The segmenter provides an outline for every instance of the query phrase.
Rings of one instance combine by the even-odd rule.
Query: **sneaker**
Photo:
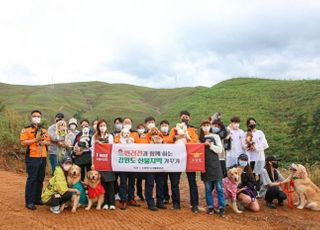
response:
[[[167,209],[167,207],[163,204],[157,204],[156,207],[160,209]]]
[[[152,206],[147,208],[150,210],[153,211],[158,211],[158,208],[156,206]]]
[[[181,208],[179,204],[173,204],[173,209],[176,210],[180,210]]]
[[[280,206],[284,206],[284,201],[282,200],[280,201],[278,201],[278,205]]]
[[[196,214],[197,213],[199,213],[199,209],[198,206],[192,206],[192,212]]]
[[[163,204],[169,204],[169,200],[166,200],[166,198],[163,202]]]
[[[143,201],[141,202],[145,201],[145,199],[143,195],[140,195],[139,197],[140,201]]]
[[[276,208],[275,204],[271,203],[270,204],[268,201],[267,206],[272,209],[276,209]]]
[[[207,213],[208,214],[212,215],[214,213],[214,209],[212,208],[208,208]]]
[[[220,208],[219,211],[219,216],[221,217],[225,217],[224,213],[225,214],[224,208]]]
[[[50,207],[50,211],[55,214],[59,214],[60,212],[60,206],[52,206],[54,207]]]
[[[130,200],[132,201],[129,201],[128,205],[131,206],[135,207],[139,207],[142,206],[135,201],[136,200]]]
[[[36,210],[36,206],[33,204],[28,204],[27,203],[26,208],[32,210]]]
[[[125,210],[127,206],[127,203],[123,201],[120,201],[120,208],[121,210]]]
[[[109,207],[106,203],[103,207],[104,210],[108,210],[109,208]]]
[[[115,200],[118,201],[120,200],[120,197],[118,192],[116,195],[115,193]]]
[[[116,209],[115,205],[110,205],[109,209],[111,210],[115,210]]]

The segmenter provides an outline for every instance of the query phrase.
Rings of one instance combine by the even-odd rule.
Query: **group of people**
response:
[[[201,179],[204,183],[207,209],[208,214],[218,213],[222,217],[224,216],[225,202],[222,179],[227,176],[227,169],[237,167],[241,169],[241,181],[237,190],[237,199],[240,207],[256,211],[261,210],[257,201],[258,196],[264,197],[269,208],[276,208],[273,200],[278,199],[278,205],[282,206],[287,195],[280,188],[281,183],[284,179],[278,169],[278,160],[272,156],[265,158],[264,150],[269,147],[263,131],[256,129],[256,119],[252,117],[248,118],[246,124],[246,131],[240,130],[240,118],[236,116],[232,117],[228,126],[223,125],[221,114],[216,113],[211,117],[201,122],[199,130],[191,125],[191,114],[187,111],[180,111],[180,122],[187,126],[187,136],[176,132],[175,126],[170,129],[170,123],[166,120],[160,121],[158,128],[162,135],[160,142],[156,142],[149,137],[150,130],[156,128],[156,121],[154,117],[146,117],[143,123],[137,125],[136,130],[132,126],[133,120],[128,117],[123,118],[119,117],[114,119],[114,128],[112,132],[106,121],[102,119],[95,120],[91,123],[86,118],[79,122],[74,118],[69,119],[67,123],[63,113],[57,113],[53,124],[47,130],[41,126],[41,119],[42,113],[38,110],[33,110],[31,114],[31,124],[22,130],[20,138],[21,144],[27,147],[26,156],[26,167],[28,175],[25,192],[26,207],[31,210],[35,210],[37,205],[48,204],[52,213],[60,213],[60,206],[71,199],[72,194],[80,192],[76,189],[68,187],[66,177],[73,163],[81,167],[81,177],[83,181],[87,172],[95,169],[93,158],[95,142],[114,144],[121,143],[120,132],[124,129],[129,130],[130,136],[135,144],[173,144],[182,138],[186,138],[187,143],[203,143],[205,147],[205,172],[201,173]],[[180,184],[181,172],[157,173],[125,172],[100,171],[102,184],[105,191],[103,209],[115,210],[117,205],[121,210],[126,210],[128,206],[139,207],[136,196],[142,201],[146,201],[149,210],[154,211],[167,208],[167,204],[172,203],[172,209],[181,209]],[[199,196],[196,172],[186,172],[189,189],[191,209],[193,213],[199,213]],[[52,173],[52,180],[57,182],[51,186],[52,194],[43,193],[43,185],[47,159],[49,157]],[[214,204],[212,193],[216,189],[218,205]],[[156,200],[153,196],[154,186],[156,191]],[[119,199],[119,206],[115,201]],[[145,185],[143,190],[143,180]]]

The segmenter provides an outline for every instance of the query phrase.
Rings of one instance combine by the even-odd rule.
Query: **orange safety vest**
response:
[[[42,135],[44,141],[50,141],[50,138],[47,132],[47,130],[42,127],[39,127],[37,128],[32,125],[31,125],[22,129],[20,136],[20,141],[23,142],[23,141],[35,139],[37,136],[38,135]],[[39,143],[34,143],[32,144],[27,146],[27,150],[26,153],[29,157],[33,157],[37,158],[42,157],[47,157],[47,146],[45,145],[39,145]]]

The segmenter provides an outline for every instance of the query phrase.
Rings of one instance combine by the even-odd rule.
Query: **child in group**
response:
[[[248,160],[248,156],[245,154],[241,154],[238,158],[238,167],[242,170],[241,177],[241,182],[238,187],[237,196],[237,197],[241,204],[253,211],[257,213],[260,209],[259,204],[256,198],[257,196],[257,192],[255,189],[256,181],[249,163]]]
[[[101,183],[104,188],[106,192],[104,194],[104,200],[103,209],[108,210],[108,209],[112,210],[116,210],[115,203],[115,198],[114,185],[115,177],[114,172],[110,171],[98,171],[101,175]],[[95,171],[95,168],[94,164],[93,157],[95,153],[95,144],[96,142],[100,143],[113,144],[113,135],[108,133],[107,125],[106,121],[102,119],[97,122],[97,126],[96,131],[92,138],[92,164],[91,169]]]
[[[218,198],[219,209],[218,214],[219,212],[220,217],[224,217],[225,200],[224,195],[222,179],[223,179],[223,175],[220,162],[218,154],[222,152],[223,147],[220,138],[217,134],[210,132],[211,128],[210,120],[206,120],[201,123],[200,135],[199,138],[200,142],[205,144],[205,166],[206,172],[201,174],[201,178],[204,182],[205,186],[205,191],[207,207],[207,214],[214,214],[214,207],[212,193],[213,189],[215,188],[217,192]]]

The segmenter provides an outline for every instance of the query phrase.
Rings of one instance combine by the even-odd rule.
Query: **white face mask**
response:
[[[121,123],[117,123],[119,124],[115,124],[115,128],[118,130],[121,130],[123,126]]]
[[[144,133],[145,131],[145,129],[143,128],[141,129],[139,129],[137,130],[140,135]]]
[[[69,171],[72,166],[72,165],[67,164],[63,164],[62,166],[64,170],[65,171]]]
[[[127,124],[123,126],[124,129],[131,130],[132,126],[128,124]]]
[[[206,126],[202,127],[202,130],[205,132],[209,132],[210,131],[210,127],[209,126]]]
[[[154,123],[150,123],[149,122],[148,127],[149,130],[155,127],[155,124]]]
[[[164,133],[168,133],[169,127],[168,126],[164,126],[160,128],[161,132]]]
[[[103,133],[106,132],[107,128],[106,126],[101,126],[99,129],[101,130],[99,131]]]
[[[75,130],[77,126],[75,124],[71,124],[70,126],[70,130],[74,130],[73,131]]]
[[[39,117],[32,117],[32,123],[35,124],[40,124],[41,120],[41,118]]]

